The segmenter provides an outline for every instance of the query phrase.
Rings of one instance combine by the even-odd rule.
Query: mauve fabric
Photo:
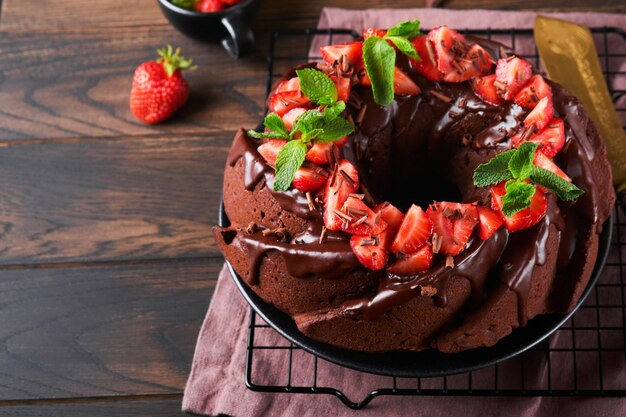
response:
[[[205,415],[227,415],[235,417],[268,416],[304,417],[309,416],[412,416],[445,417],[462,415],[466,417],[509,416],[626,416],[626,398],[470,397],[377,397],[363,410],[352,411],[331,395],[275,394],[251,392],[244,385],[244,370],[249,319],[249,308],[224,267],[220,274],[210,307],[199,334],[191,371],[184,394],[182,406],[184,411]],[[397,22],[418,17],[426,28],[444,24],[457,28],[531,28],[536,13],[474,10],[456,11],[437,9],[404,9],[348,10],[330,8],[322,11],[319,27],[350,28],[359,32],[365,27],[389,27]],[[318,386],[340,387],[352,400],[360,399],[373,388],[393,386],[391,378],[360,373],[320,360],[318,364]],[[616,351],[602,355],[604,389],[626,389],[626,376],[623,331],[602,333],[602,346],[617,347]],[[253,370],[254,382],[260,384],[286,384],[288,372],[288,351],[256,351]],[[498,372],[499,389],[518,388],[521,380],[519,357],[472,374],[472,388],[493,389],[494,372]],[[525,388],[547,389],[548,371],[544,353],[528,352],[525,358]],[[551,382],[554,389],[571,389],[573,367],[571,351],[551,355]],[[597,353],[578,352],[577,357],[579,389],[595,389],[598,385],[599,377]],[[586,13],[550,14],[589,26],[615,26],[626,30],[626,16],[621,15]],[[313,360],[310,354],[296,350],[293,357],[292,385],[312,385]],[[609,256],[609,264],[604,270],[600,282],[620,284],[618,247],[613,246]],[[256,345],[287,346],[287,342],[270,328],[257,330]],[[571,333],[566,330],[557,332],[550,340],[551,347],[571,348]],[[577,331],[577,347],[597,347],[596,332]],[[619,328],[624,326],[621,309],[607,309],[607,317],[602,313],[601,321],[605,326],[612,322]],[[598,295],[600,302],[619,302],[621,287],[605,287]],[[577,326],[588,323],[592,328],[595,324],[595,309],[581,309],[575,316]],[[448,388],[467,388],[467,375],[448,377]],[[442,388],[442,378],[424,379],[422,388]],[[415,388],[415,380],[398,379],[398,388]],[[623,69],[625,64],[622,59],[609,65]],[[516,45],[516,49],[533,47],[531,45]],[[621,54],[626,48],[622,42],[619,46]],[[603,290],[615,288],[614,294]]]

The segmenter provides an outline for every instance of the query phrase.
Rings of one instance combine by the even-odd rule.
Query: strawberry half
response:
[[[435,49],[437,60],[437,69],[446,75],[456,69],[453,61],[457,61],[464,57],[469,48],[463,36],[459,33],[445,26],[440,26],[430,31],[426,38],[431,41]]]
[[[532,77],[520,91],[514,96],[514,101],[523,108],[530,109],[534,108],[541,99],[547,96],[551,96],[552,92],[551,88],[542,76],[537,74]]]
[[[273,167],[275,165],[277,156],[281,149],[286,145],[287,141],[279,139],[267,139],[264,143],[258,146],[257,150],[266,161],[269,165]]]
[[[364,40],[370,37],[374,36],[382,38],[387,34],[387,31],[385,30],[373,28],[368,28],[363,31],[362,35]]]
[[[496,78],[496,74],[492,74],[483,77],[471,79],[470,83],[475,94],[480,97],[484,101],[493,105],[500,105],[503,101],[499,95],[497,89],[494,85]]]
[[[497,82],[502,85],[502,90],[501,95],[506,100],[512,100],[515,96],[532,76],[532,67],[528,61],[517,57],[511,57],[509,58],[497,60],[496,71]]]
[[[547,210],[547,199],[544,192],[541,188],[537,187],[535,193],[531,199],[531,206],[518,212],[512,216],[508,217],[502,213],[502,202],[501,198],[506,194],[505,181],[495,186],[490,189],[492,200],[492,208],[500,213],[504,219],[505,226],[510,232],[514,232],[520,230],[528,228],[538,223],[545,214]]]
[[[299,107],[288,111],[288,112],[283,115],[282,114],[282,119],[288,131],[290,131],[291,130],[296,119],[305,112],[307,111],[307,109]]]
[[[477,206],[479,221],[479,235],[482,240],[486,240],[490,237],[501,227],[504,222],[504,218],[500,213],[493,210],[487,207],[483,206]]]
[[[380,270],[384,268],[389,258],[389,253],[388,248],[392,235],[392,231],[388,228],[378,235],[373,236],[367,235],[353,235],[350,240],[350,245],[359,262],[367,268],[371,270]]]
[[[339,222],[335,210],[340,210],[343,206],[350,194],[357,192],[359,185],[358,173],[355,167],[348,161],[344,159],[339,162],[336,168],[337,172],[328,178],[325,185],[324,198],[324,212],[323,216],[325,226],[330,230],[341,230],[343,221]]]
[[[350,62],[358,69],[361,67],[363,41],[356,41],[358,42],[353,42],[335,45],[330,45],[321,47],[321,54],[324,61],[329,65],[333,66],[335,62],[340,61],[341,55],[345,55]]]
[[[572,181],[570,177],[563,171],[551,160],[540,150],[536,150],[535,156],[533,164],[537,166],[545,169],[557,175],[570,183]]]
[[[403,276],[416,274],[420,272],[427,271],[431,267],[433,259],[433,254],[431,246],[427,244],[418,249],[415,253],[403,258],[399,258],[388,267],[387,271],[393,274]]]
[[[331,143],[330,142],[324,143],[316,143],[307,151],[306,155],[306,159],[312,162],[319,164],[326,164],[330,163],[330,156],[333,151],[332,148],[333,144],[339,148],[343,147],[348,141],[348,137],[346,136]]]
[[[437,69],[437,59],[434,47],[431,41],[427,37],[426,35],[422,35],[415,38],[413,41],[414,46],[421,60],[421,61],[410,59],[413,68],[420,74],[430,80],[435,81],[443,80],[444,74]]]
[[[300,167],[296,172],[292,183],[294,188],[304,192],[318,190],[324,185],[329,175],[327,171],[316,165],[311,164],[309,165]]]
[[[359,198],[349,195],[340,212],[348,217],[340,216],[336,220],[342,224],[342,230],[350,234],[359,235],[376,235],[380,233],[388,227],[387,223],[382,220],[382,216],[373,211]],[[345,220],[350,217],[352,220]]]
[[[469,240],[474,228],[478,222],[478,214],[477,207],[472,204],[467,204],[447,202],[436,202],[430,205],[426,213],[432,222],[433,226],[433,234],[435,233],[442,238],[439,253],[454,256],[462,252]]]
[[[278,93],[292,91],[300,91],[300,81],[299,77],[293,77],[293,78],[280,82],[276,88],[275,92]]]
[[[389,202],[384,202],[377,205],[374,209],[374,213],[380,213],[383,220],[393,229],[397,231],[402,223],[404,217],[403,213]]]
[[[542,130],[530,136],[526,141],[537,143],[539,145],[538,150],[544,153],[548,158],[552,158],[564,147],[565,137],[564,124],[562,119],[558,118],[553,118],[547,126]],[[521,132],[511,138],[513,146],[517,148],[523,141]]]
[[[551,96],[546,96],[540,100],[533,110],[528,114],[524,120],[524,124],[528,127],[534,124],[535,131],[540,131],[546,127],[552,119],[554,115],[554,110]]]
[[[394,79],[394,94],[404,96],[416,95],[421,92],[420,88],[416,85],[414,81],[409,78],[406,74],[396,67],[395,66]]]
[[[489,54],[481,47],[477,44],[473,44],[464,57],[457,59],[454,65],[454,69],[444,75],[444,81],[453,82],[461,82],[469,80],[489,73],[491,69],[491,62]]]
[[[338,76],[331,77],[335,83],[338,95],[338,100],[343,101],[347,103],[350,95],[351,89],[351,78],[348,77]]]
[[[287,91],[279,93],[275,93],[270,100],[269,110],[281,116],[282,116],[291,110],[300,107],[307,107],[310,103],[308,98],[298,90],[299,91]]]
[[[433,225],[430,220],[420,206],[412,205],[407,212],[391,245],[390,252],[397,253],[401,253],[409,254],[414,252],[423,245],[430,239],[433,229]]]
[[[218,0],[200,0],[195,4],[194,9],[196,11],[206,13],[218,12],[224,10],[229,6],[224,1]]]
[[[473,44],[468,51],[465,58],[471,60],[476,70],[481,75],[485,75],[491,73],[492,63],[492,59],[489,53],[483,48],[478,44]]]

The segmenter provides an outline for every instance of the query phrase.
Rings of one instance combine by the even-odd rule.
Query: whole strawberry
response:
[[[186,69],[193,70],[192,61],[181,56],[179,47],[174,53],[172,46],[157,51],[160,57],[157,61],[144,62],[135,70],[130,98],[130,104],[131,112],[139,119],[149,124],[154,124],[166,120],[187,101],[189,94],[189,88],[188,84],[181,74],[181,70]]]

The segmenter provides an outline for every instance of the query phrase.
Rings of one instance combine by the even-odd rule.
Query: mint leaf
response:
[[[276,171],[273,187],[274,191],[285,191],[289,189],[296,173],[297,169],[301,166],[304,161],[307,150],[306,144],[299,140],[292,140],[285,145],[280,151],[277,156],[275,167]]]
[[[316,142],[320,143],[331,142],[339,139],[350,134],[354,131],[354,125],[348,121],[342,118],[335,118],[324,126],[322,133],[316,137]]]
[[[386,36],[385,39],[389,40],[394,43],[395,46],[404,54],[416,60],[420,60],[419,56],[417,52],[413,43],[406,38],[398,36]]]
[[[387,36],[390,37],[397,36],[407,38],[412,38],[420,35],[420,21],[417,19],[414,20],[402,22],[394,26],[387,31]]]
[[[297,132],[300,132],[302,136],[310,137],[312,131],[319,128],[316,124],[324,117],[320,111],[316,110],[308,110],[297,117],[294,123],[290,133],[290,137],[293,138]]]
[[[193,9],[198,0],[171,0],[172,3],[180,7],[187,9]]]
[[[265,128],[271,131],[276,132],[281,135],[281,138],[288,138],[288,132],[286,127],[281,117],[274,113],[270,113],[265,117],[264,124]]]
[[[273,131],[263,132],[258,132],[254,130],[247,130],[247,135],[252,138],[259,139],[263,139],[267,138],[274,139],[289,139],[289,137],[287,136],[283,136],[277,132]]]
[[[530,142],[523,142],[515,152],[508,163],[508,167],[514,178],[522,180],[528,178],[532,171],[535,152],[537,148],[537,144]]]
[[[382,106],[387,106],[394,100],[394,72],[396,56],[394,48],[388,44],[386,40],[374,36],[365,40],[363,47],[363,57],[367,73],[371,81],[373,96],[376,103]]]
[[[320,71],[312,68],[303,69],[295,71],[300,81],[300,89],[310,100],[318,104],[325,105],[329,105],[337,101],[337,90],[335,84],[327,75]]]
[[[531,180],[536,184],[546,187],[555,193],[561,200],[568,201],[574,200],[583,194],[585,192],[573,184],[565,180],[552,172],[540,167],[534,166],[530,175]]]
[[[509,217],[526,208],[530,207],[530,201],[536,190],[533,185],[521,180],[510,180],[505,184],[506,194],[502,198],[503,205],[502,207],[502,211],[505,216]]]
[[[344,102],[342,101],[338,101],[333,104],[325,108],[323,114],[325,120],[327,121],[331,121],[335,119],[340,116],[341,113],[345,110],[346,106]]]
[[[502,182],[502,181],[510,179],[514,177],[509,169],[509,163],[516,150],[508,150],[510,151],[503,152],[496,156],[486,163],[478,166],[475,170],[473,176],[473,182],[476,187],[484,187]]]

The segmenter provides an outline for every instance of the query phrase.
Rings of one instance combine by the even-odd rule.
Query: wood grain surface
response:
[[[222,263],[217,260],[195,260],[83,267],[43,268],[0,271],[0,401],[21,399],[89,397],[171,393],[181,391],[187,378],[198,331],[207,308]]]
[[[0,0],[0,139],[0,416],[82,417],[179,416],[182,392],[189,370],[197,334],[213,292],[222,261],[210,233],[216,220],[225,156],[236,128],[256,126],[262,116],[267,64],[265,57],[272,29],[314,27],[322,7],[422,7],[425,1],[341,0],[298,1],[264,0],[254,24],[259,50],[243,60],[233,61],[219,45],[199,43],[184,37],[167,24],[155,0]],[[193,90],[190,102],[170,121],[153,127],[142,124],[129,113],[128,98],[132,74],[138,63],[155,58],[155,50],[169,43],[178,46],[200,66],[186,76]],[[443,3],[450,8],[488,8],[551,11],[583,11],[626,12],[624,1],[600,0],[450,0]],[[289,54],[305,52],[304,44],[289,49]]]
[[[0,147],[0,203],[3,211],[0,220],[0,264],[45,263],[202,256],[219,255],[211,234],[211,227],[216,223],[218,206],[221,194],[223,166],[231,139],[231,135],[222,137],[183,137],[96,139]]]

